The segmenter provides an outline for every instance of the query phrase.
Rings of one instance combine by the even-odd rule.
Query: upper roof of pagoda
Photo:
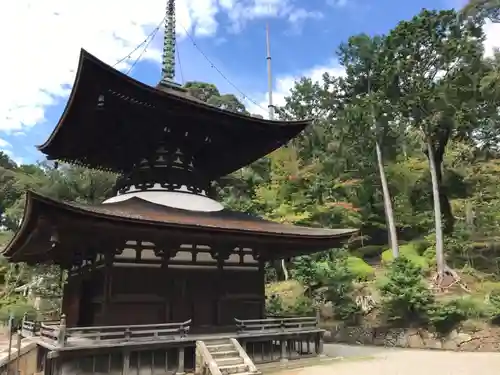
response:
[[[127,172],[162,145],[174,151],[179,149],[196,159],[196,167],[207,179],[212,180],[228,174],[254,161],[280,147],[296,136],[309,124],[310,120],[290,122],[266,120],[216,108],[193,98],[178,90],[151,87],[124,74],[101,61],[82,49],[75,82],[64,112],[48,140],[37,148],[53,160],[59,160],[92,168],[117,172]]]

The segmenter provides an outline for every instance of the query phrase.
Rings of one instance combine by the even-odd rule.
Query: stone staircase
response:
[[[261,373],[255,366],[247,354],[236,339],[230,338],[228,339],[217,339],[202,341],[198,341],[196,347],[196,359],[197,357],[196,372],[197,375],[229,375],[233,374],[242,375],[257,375]]]

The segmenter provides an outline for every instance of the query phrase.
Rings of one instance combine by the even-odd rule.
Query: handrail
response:
[[[192,320],[190,319],[183,322],[139,325],[96,326],[84,327],[75,327],[67,328],[64,317],[63,316],[59,324],[52,322],[48,323],[44,322],[39,323],[30,321],[23,321],[22,329],[25,336],[38,336],[57,343],[58,346],[65,346],[70,339],[74,342],[78,340],[90,340],[102,342],[130,341],[136,339],[161,339],[167,336],[170,337],[178,334],[182,338],[188,334]]]
[[[243,359],[244,363],[248,368],[249,372],[254,373],[256,374],[260,372],[255,365],[248,355],[247,353],[236,339],[232,338],[230,338],[230,340],[237,351],[240,357]]]
[[[203,341],[198,340],[196,343],[196,373],[202,375],[207,375],[204,370],[208,367],[211,375],[223,375],[219,368],[217,364],[213,358],[206,345]]]
[[[317,328],[318,324],[318,320],[317,317],[291,317],[287,318],[275,318],[253,319],[243,320],[235,318],[235,322],[239,332],[258,331],[267,331],[271,330],[274,331],[279,330],[283,331],[288,330],[300,330],[306,328]]]

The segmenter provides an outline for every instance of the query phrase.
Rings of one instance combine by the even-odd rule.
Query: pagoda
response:
[[[97,205],[59,201],[28,190],[23,219],[18,231],[2,254],[11,262],[24,262],[31,265],[50,263],[58,265],[66,274],[63,290],[61,323],[26,323],[23,328],[39,338],[39,345],[47,349],[45,361],[57,357],[53,353],[71,349],[74,359],[76,346],[87,353],[99,347],[109,338],[114,344],[107,343],[106,349],[134,345],[139,352],[151,343],[157,352],[162,345],[178,346],[177,373],[184,372],[184,349],[193,348],[203,334],[245,338],[265,337],[272,345],[273,339],[264,328],[277,326],[265,314],[264,265],[266,261],[277,260],[338,247],[356,231],[351,229],[322,229],[281,224],[227,209],[210,194],[212,183],[281,147],[303,131],[310,121],[271,121],[219,109],[194,98],[174,81],[175,63],[175,29],[173,4],[170,0],[165,31],[165,42],[161,82],[155,87],[150,87],[114,69],[85,51],[81,51],[76,78],[64,112],[49,138],[38,149],[50,159],[117,174],[116,195]],[[152,340],[134,338],[134,332],[148,328]],[[280,321],[280,332],[306,327]],[[258,320],[265,334],[246,331]],[[46,372],[55,371],[54,363],[45,365]],[[131,357],[120,352],[130,369]],[[310,335],[321,331],[315,326],[305,333]],[[124,336],[121,341],[110,332]],[[162,332],[168,332],[168,338],[162,338]]]

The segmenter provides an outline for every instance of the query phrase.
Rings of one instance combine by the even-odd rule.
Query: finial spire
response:
[[[163,57],[162,72],[161,83],[171,83],[174,81],[175,73],[175,49],[176,45],[175,24],[175,0],[167,0],[167,4],[165,21],[164,40]]]

